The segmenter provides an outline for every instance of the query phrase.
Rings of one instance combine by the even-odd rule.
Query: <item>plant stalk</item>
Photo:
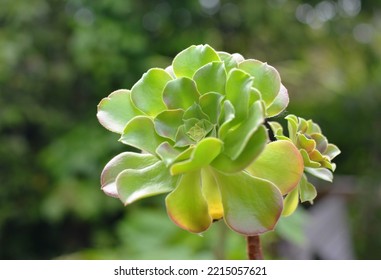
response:
[[[259,235],[256,235],[252,236],[247,236],[247,249],[248,259],[251,260],[262,260],[264,259],[263,256],[261,244]]]

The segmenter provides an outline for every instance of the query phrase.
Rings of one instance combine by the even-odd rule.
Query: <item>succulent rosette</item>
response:
[[[304,169],[304,173],[297,187],[285,198],[285,208],[282,215],[291,215],[295,210],[299,201],[304,202],[308,201],[312,204],[317,193],[315,188],[307,179],[306,173],[313,176],[326,181],[332,182],[333,178],[333,173],[337,167],[332,161],[336,156],[340,154],[340,150],[336,145],[329,143],[327,138],[322,133],[322,131],[318,124],[315,123],[311,120],[306,120],[300,117],[293,115],[289,115],[284,118],[287,119],[289,137],[284,136],[282,126],[276,122],[269,122],[275,137],[279,140],[284,140],[292,142],[298,148],[303,159]]]
[[[315,158],[310,149],[301,148],[300,141],[324,143],[316,135],[295,136],[296,130],[288,137],[270,143],[267,130],[264,124],[266,119],[282,112],[288,106],[288,94],[275,68],[258,60],[244,59],[241,55],[216,51],[208,45],[190,46],[177,55],[170,66],[165,69],[154,68],[145,73],[130,90],[124,89],[113,92],[99,103],[97,116],[101,124],[110,131],[120,134],[120,142],[136,148],[140,152],[124,152],[113,158],[105,167],[101,176],[102,190],[108,195],[119,198],[125,205],[149,196],[167,194],[165,201],[168,215],[179,227],[197,234],[208,229],[214,220],[224,219],[229,228],[243,235],[257,235],[273,229],[283,210],[283,197],[297,189],[303,175],[303,171],[316,165],[333,168],[329,161],[324,161],[329,145],[323,151],[319,144],[312,147],[322,155]],[[308,153],[311,164],[305,166],[306,158],[303,149]],[[290,141],[297,136],[297,141]]]

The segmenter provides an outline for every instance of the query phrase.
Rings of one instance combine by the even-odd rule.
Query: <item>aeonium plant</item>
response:
[[[289,101],[287,89],[282,85],[280,76],[276,69],[266,63],[252,59],[245,59],[242,55],[216,51],[208,45],[190,46],[178,54],[166,69],[152,68],[137,81],[130,90],[123,89],[113,92],[99,103],[97,116],[100,123],[110,131],[120,134],[119,142],[137,148],[141,152],[123,152],[112,159],[105,167],[101,176],[102,189],[107,195],[118,198],[126,205],[143,198],[166,193],[165,203],[168,215],[176,225],[192,233],[204,232],[217,220],[223,219],[230,229],[248,237],[249,258],[261,258],[258,236],[273,229],[281,215],[290,215],[301,201],[313,201],[317,191],[308,181],[305,172],[323,179],[331,180],[335,165],[330,161],[340,152],[337,147],[329,143],[316,124],[293,115],[287,116],[289,137],[284,136],[281,124],[274,122],[269,123],[277,140],[271,142],[265,124],[268,118],[275,117],[285,110]]]

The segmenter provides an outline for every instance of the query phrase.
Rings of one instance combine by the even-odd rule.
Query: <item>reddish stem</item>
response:
[[[259,234],[254,236],[247,236],[247,251],[249,260],[263,260],[263,255],[260,240]]]

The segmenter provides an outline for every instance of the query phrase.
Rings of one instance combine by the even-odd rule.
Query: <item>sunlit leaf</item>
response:
[[[303,173],[303,160],[298,150],[292,142],[283,140],[279,140],[268,144],[264,150],[259,156],[247,169],[252,175],[261,178],[268,180],[275,184],[280,190],[283,195],[288,193],[296,187]]]
[[[227,225],[240,234],[249,235],[255,235],[263,233],[273,229],[282,211],[283,203],[283,198],[277,187],[269,181],[254,177],[243,171],[229,175],[221,173],[216,171],[214,174],[220,188],[224,212],[224,218]]]
[[[251,136],[244,149],[236,159],[232,160],[229,156],[222,152],[211,164],[212,166],[220,171],[228,173],[232,173],[240,171],[244,169],[248,166],[258,157],[265,147],[268,141],[268,137],[266,129],[262,124],[252,136]]]
[[[139,116],[134,118],[127,124],[119,141],[123,143],[134,147],[152,154],[155,154],[155,151],[159,145],[163,142],[167,141],[167,139],[160,136],[155,132],[154,124],[151,118],[144,116]]]
[[[217,61],[221,61],[218,55],[213,48],[207,45],[199,45],[197,46],[192,46],[186,49],[181,52],[174,58],[173,63],[173,70],[177,77],[181,77],[186,76],[184,77],[192,78],[196,71],[201,67],[210,62]]]
[[[224,148],[224,152],[233,160],[237,159],[247,145],[250,139],[255,132],[258,128],[264,121],[264,117],[262,107],[260,102],[256,102],[251,106],[246,120],[241,123],[236,128],[231,130],[227,132],[223,139],[225,144]]]
[[[284,200],[284,206],[282,214],[282,216],[288,216],[294,213],[299,203],[299,192],[298,188],[295,188],[288,194]]]
[[[173,190],[178,178],[170,175],[163,162],[160,161],[146,168],[138,169],[127,169],[121,172],[116,179],[116,183],[120,200],[126,205],[143,198],[169,192]]]
[[[167,167],[171,165],[181,153],[183,151],[181,150],[176,148],[171,145],[168,142],[164,142],[160,144],[156,150],[156,153],[161,159]]]
[[[184,111],[180,109],[176,110],[166,110],[157,115],[154,120],[154,126],[157,133],[159,135],[163,137],[169,138],[174,141],[175,141],[175,139],[178,128],[182,123],[182,118],[184,114]]]
[[[315,161],[311,161],[311,160],[306,150],[302,149],[300,149],[300,152],[302,156],[305,168],[306,167],[317,168],[321,167],[321,165],[320,163]]]
[[[189,172],[181,175],[179,181],[175,190],[166,197],[166,205],[168,214],[173,221],[180,227],[191,232],[198,233],[202,232],[208,229],[212,221],[212,219],[208,211],[208,205],[202,192],[201,187],[201,170],[194,172]]]
[[[143,75],[141,79],[132,87],[131,92],[131,98],[136,107],[145,113],[150,116],[155,116],[162,111],[167,109],[164,103],[162,94],[164,89],[166,85],[172,78],[165,70],[157,68],[153,68]]]
[[[158,162],[158,160],[155,156],[148,154],[141,154],[130,152],[125,152],[116,156],[107,163],[102,172],[101,177],[101,187],[104,192],[109,196],[118,197],[117,188],[115,182],[117,177],[123,170],[128,169],[139,169],[144,168]]]
[[[314,186],[310,183],[309,183],[305,174],[304,173],[299,183],[298,187],[300,195],[300,198],[301,202],[304,202],[309,201],[312,205],[313,201],[317,195],[317,192]]]
[[[197,170],[209,165],[220,153],[223,147],[223,142],[216,138],[208,137],[210,138],[205,138],[198,143],[193,151],[191,156],[189,160],[187,160],[173,164],[170,169],[171,174],[174,175],[183,173]]]
[[[163,91],[163,98],[164,102],[169,109],[181,109],[185,110],[187,109],[199,100],[199,93],[197,90],[196,85],[194,81],[186,77],[182,77],[168,82],[165,87]]]
[[[221,94],[225,94],[226,73],[224,63],[219,61],[217,62],[212,62],[205,65],[196,71],[192,79],[196,82],[198,91],[202,94],[209,92],[217,92]]]
[[[101,100],[98,106],[97,117],[100,123],[106,128],[113,132],[121,134],[127,122],[137,115],[142,114],[131,102],[130,91],[122,89],[115,91],[105,98]]]
[[[340,149],[335,145],[331,144],[328,144],[327,148],[325,152],[325,156],[326,154],[331,160],[335,158],[335,157],[341,153]]]
[[[323,180],[327,181],[332,182],[333,178],[333,176],[332,172],[325,168],[313,168],[305,167],[305,171],[314,176]]]
[[[280,90],[274,101],[270,104],[266,110],[266,113],[267,117],[272,117],[277,115],[284,111],[287,106],[288,106],[289,100],[288,92],[286,88],[281,84]]]
[[[278,94],[280,90],[281,82],[280,76],[277,70],[273,67],[267,64],[257,60],[250,59],[242,62],[237,67],[245,71],[254,77],[253,86],[257,88],[261,93],[262,97],[268,107],[272,103]]]
[[[229,72],[226,83],[226,98],[231,102],[234,107],[237,120],[241,120],[246,118],[248,112],[251,87],[253,83],[253,78],[245,72],[238,69],[234,69]]]
[[[307,153],[312,152],[316,147],[316,142],[312,139],[307,138],[305,135],[306,134],[298,134],[297,137],[297,142],[299,145],[299,147],[305,150],[306,150]]]
[[[201,171],[202,188],[202,192],[207,202],[208,206],[208,211],[213,220],[217,220],[223,218],[223,209],[220,191],[216,180],[213,174],[213,171],[209,168],[202,168]]]
[[[224,97],[220,94],[215,92],[210,92],[201,96],[199,100],[200,108],[201,106],[202,111],[206,113],[212,123],[217,124],[221,108],[221,102],[223,98]]]
[[[224,62],[226,71],[228,72],[232,69],[237,67],[238,63],[242,62],[244,59],[244,57],[240,54],[236,53],[232,54],[230,54],[226,52],[218,52],[218,54],[221,60]]]

